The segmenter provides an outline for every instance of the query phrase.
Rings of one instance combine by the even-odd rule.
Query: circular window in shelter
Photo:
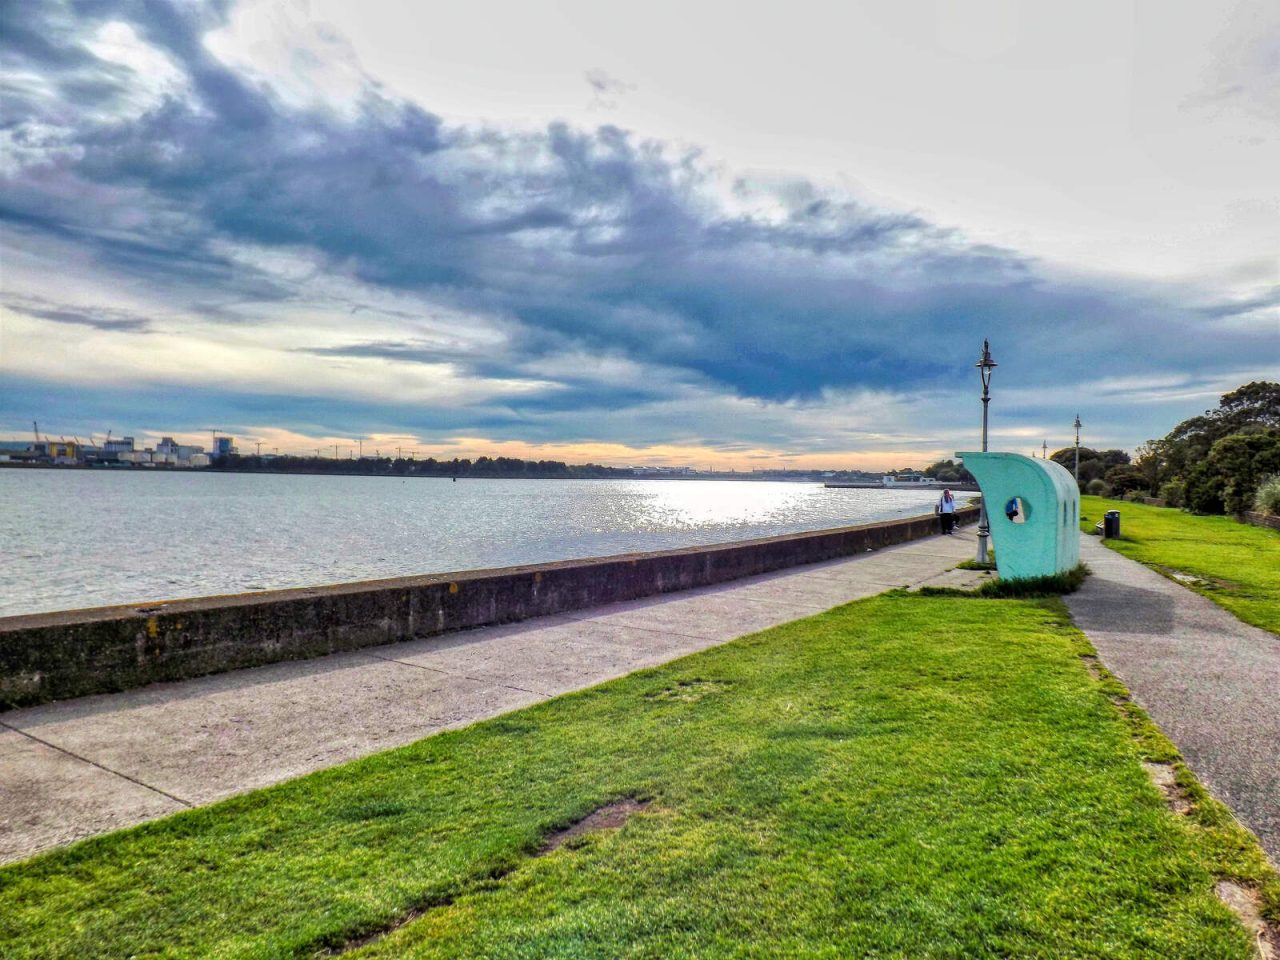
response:
[[[1025,503],[1021,497],[1013,497],[1008,500],[1004,506],[1004,512],[1007,519],[1011,522],[1019,524],[1025,523],[1028,515],[1028,509]]]

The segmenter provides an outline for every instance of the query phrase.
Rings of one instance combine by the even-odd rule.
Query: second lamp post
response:
[[[988,425],[989,389],[992,372],[998,364],[992,359],[988,340],[984,339],[982,354],[975,366],[979,368],[983,388],[982,397],[982,421],[981,450],[985,453],[988,447]],[[988,562],[989,520],[985,495],[980,501],[980,512],[978,530],[978,543],[976,561],[984,564]]]

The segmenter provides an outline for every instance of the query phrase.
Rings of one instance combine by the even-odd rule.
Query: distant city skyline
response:
[[[1077,410],[1088,447],[1134,449],[1248,380],[1277,378],[1280,354],[1280,8],[1256,2],[1166,6],[1090,2],[1061,9],[994,1],[962,5],[516,4],[438,6],[261,0],[147,5],[108,1],[88,8],[44,0],[0,11],[6,129],[0,135],[0,437],[24,439],[34,418],[59,437],[108,430],[207,445],[211,422],[248,444],[297,453],[357,442],[442,458],[488,455],[587,463],[880,470],[928,463],[974,446],[980,415],[974,360],[987,336],[999,365],[992,384],[992,447],[1029,453],[1070,446]]]
[[[456,438],[445,444],[429,444],[411,437],[391,435],[357,437],[303,438],[281,431],[272,431],[264,435],[235,435],[219,432],[218,437],[232,440],[240,456],[291,456],[347,459],[378,456],[444,460],[508,457],[523,460],[555,460],[573,464],[598,463],[605,466],[689,468],[700,471],[798,470],[802,471],[859,470],[875,473],[929,466],[935,461],[955,458],[954,452],[943,453],[925,462],[893,461],[884,466],[857,466],[835,463],[825,454],[780,454],[757,450],[720,459],[699,448],[701,459],[680,447],[657,447],[638,453],[622,445],[603,444],[594,448],[600,455],[578,459],[571,454],[578,446],[534,446],[517,442],[500,444],[476,438]],[[159,446],[165,439],[209,451],[214,449],[211,432],[111,430],[111,441],[133,440],[137,450]],[[80,434],[40,430],[43,440],[79,442],[87,446],[104,444],[108,435],[101,430]],[[0,443],[32,444],[34,431],[28,430],[26,436],[16,435],[0,437]],[[1048,453],[1072,447],[1073,441],[1049,446]],[[1032,456],[1041,457],[1044,442],[1029,449]],[[747,456],[749,466],[736,466],[738,456]],[[637,458],[627,459],[629,453],[637,453]]]

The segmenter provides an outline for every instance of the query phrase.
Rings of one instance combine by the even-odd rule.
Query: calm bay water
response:
[[[0,469],[0,615],[14,614],[520,564],[715,543],[928,513],[936,492],[826,489],[819,484],[769,482],[617,480],[589,481],[460,480],[191,473],[158,473]]]

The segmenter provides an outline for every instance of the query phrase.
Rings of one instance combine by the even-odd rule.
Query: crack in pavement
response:
[[[167,798],[187,808],[195,808],[195,804],[132,776],[104,765],[49,741],[43,739],[10,724],[0,720],[0,726],[76,760],[128,781]]]

